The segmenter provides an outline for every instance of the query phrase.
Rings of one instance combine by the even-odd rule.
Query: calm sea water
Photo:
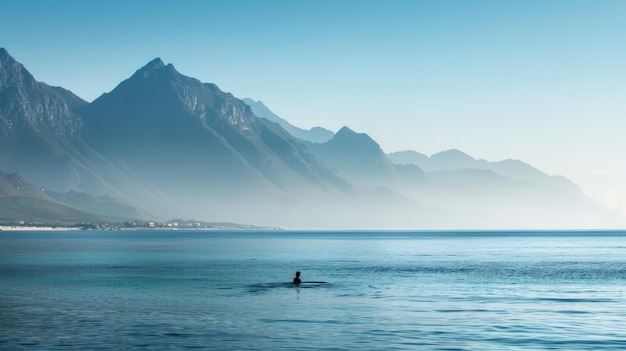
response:
[[[289,350],[626,350],[626,232],[516,232],[512,233],[464,232],[157,232],[0,232],[0,350],[132,349]],[[325,281],[329,284],[289,284],[296,270],[302,271],[302,281]]]

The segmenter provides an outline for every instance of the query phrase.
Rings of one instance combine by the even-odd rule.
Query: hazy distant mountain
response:
[[[412,164],[416,165],[425,170],[427,168],[423,168],[428,165],[427,164],[429,160],[429,156],[420,153],[416,151],[405,151],[395,152],[387,154],[387,157],[395,164]]]
[[[397,163],[417,165],[425,171],[425,182],[404,189],[414,198],[429,198],[428,204],[453,209],[471,209],[492,214],[496,224],[500,221],[514,227],[546,228],[585,227],[618,227],[624,225],[624,219],[602,207],[585,196],[575,184],[561,176],[550,176],[525,163],[515,160],[507,160],[496,162],[477,160],[457,149],[437,153],[429,157],[414,151],[406,151],[388,154],[389,159]]]
[[[318,144],[310,144],[309,148],[313,154],[334,168],[345,174],[350,178],[362,184],[369,185],[388,185],[392,182],[397,181],[401,174],[408,174],[412,172],[414,176],[420,176],[422,172],[418,167],[405,167],[400,170],[386,156],[379,145],[365,133],[357,133],[347,127],[342,127],[332,139],[324,143]]]
[[[411,196],[429,198],[429,204],[454,209],[471,209],[492,214],[496,219],[492,223],[505,223],[514,228],[538,228],[549,229],[578,228],[596,228],[619,227],[624,225],[624,219],[592,201],[577,189],[571,190],[564,187],[547,185],[524,180],[519,180],[499,174],[491,170],[477,169],[462,169],[453,171],[426,172],[427,186],[420,186],[411,190]],[[496,229],[502,225],[493,227]]]
[[[307,130],[294,126],[284,119],[278,116],[260,101],[256,101],[249,98],[244,98],[243,101],[252,108],[252,112],[259,117],[265,118],[280,125],[284,129],[292,135],[303,140],[315,143],[322,143],[328,141],[334,136],[334,132],[321,127],[317,127]]]
[[[35,198],[19,197],[0,197],[0,224],[10,225],[17,224],[68,225],[73,225],[87,223],[106,223],[122,221],[124,218],[113,218],[94,214],[75,209],[55,202]]]
[[[477,160],[458,150],[451,150],[438,153],[430,157],[413,151],[385,155],[378,144],[365,133],[357,133],[344,126],[330,141],[320,144],[310,144],[309,148],[315,155],[359,184],[371,186],[385,186],[393,192],[417,202],[448,211],[450,224],[455,225],[460,221],[470,226],[474,225],[484,228],[562,228],[568,225],[579,227],[612,227],[623,225],[624,220],[590,200],[571,182],[563,177],[552,177],[520,161],[507,160],[499,162]],[[401,164],[393,164],[390,160],[395,160]],[[471,223],[472,218],[477,222]]]
[[[496,162],[491,162],[484,160],[477,160],[459,150],[453,149],[434,154],[430,157],[415,151],[404,151],[392,153],[387,155],[390,160],[397,164],[413,164],[428,172],[454,171],[467,169],[486,170],[490,170],[501,175],[515,180],[532,182],[536,184],[541,185],[560,187],[575,192],[579,192],[579,187],[566,178],[561,176],[550,176],[531,166],[521,161],[508,159]]]

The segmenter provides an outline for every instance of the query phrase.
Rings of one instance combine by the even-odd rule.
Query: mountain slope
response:
[[[94,214],[72,208],[57,202],[42,189],[35,186],[17,174],[10,174],[0,171],[0,223],[8,224],[12,224],[19,220],[28,223],[65,224],[92,223],[97,222],[99,223],[111,220],[112,218]],[[130,217],[128,213],[121,217]]]
[[[18,197],[0,197],[0,223],[7,224],[13,224],[17,221],[22,221],[29,224],[35,223],[49,225],[72,225],[86,223],[103,223],[111,221],[111,218],[100,216],[82,211],[53,202],[36,198]]]
[[[0,170],[0,197],[21,197],[36,198],[38,199],[52,201],[52,199],[45,193],[43,189],[37,187],[27,181],[22,177],[15,173],[11,174],[6,173]]]
[[[90,213],[105,216],[121,218],[144,219],[152,219],[139,208],[125,204],[109,196],[97,196],[85,193],[71,191],[64,193],[59,193],[52,191],[47,191],[46,194],[55,201],[61,204]]]
[[[289,133],[297,138],[310,142],[317,143],[322,143],[332,139],[334,133],[322,127],[315,127],[307,130],[294,126],[284,119],[278,116],[260,101],[256,101],[249,98],[244,98],[243,101],[249,106],[250,106],[255,115],[269,120],[278,124]]]

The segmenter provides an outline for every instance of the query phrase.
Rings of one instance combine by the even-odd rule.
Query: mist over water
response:
[[[354,349],[487,350],[555,349],[570,350],[617,350],[626,348],[626,332],[622,331],[626,313],[626,232],[193,232],[106,232],[0,233],[0,349],[113,349],[302,350]],[[289,284],[296,270],[302,271],[302,281],[325,281],[329,284]]]

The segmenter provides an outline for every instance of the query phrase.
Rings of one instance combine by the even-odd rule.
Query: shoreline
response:
[[[218,227],[204,227],[200,228],[192,227],[128,227],[100,228],[99,229],[93,228],[75,227],[51,226],[22,226],[16,225],[14,226],[0,225],[0,232],[5,231],[7,232],[12,231],[92,231],[96,230],[109,231],[208,231],[237,230],[259,230],[263,231],[272,230],[281,230],[277,228],[240,228]]]
[[[0,231],[62,231],[77,230],[81,230],[81,228],[75,227],[63,227],[41,226],[6,226],[2,225],[4,226],[0,226]]]

